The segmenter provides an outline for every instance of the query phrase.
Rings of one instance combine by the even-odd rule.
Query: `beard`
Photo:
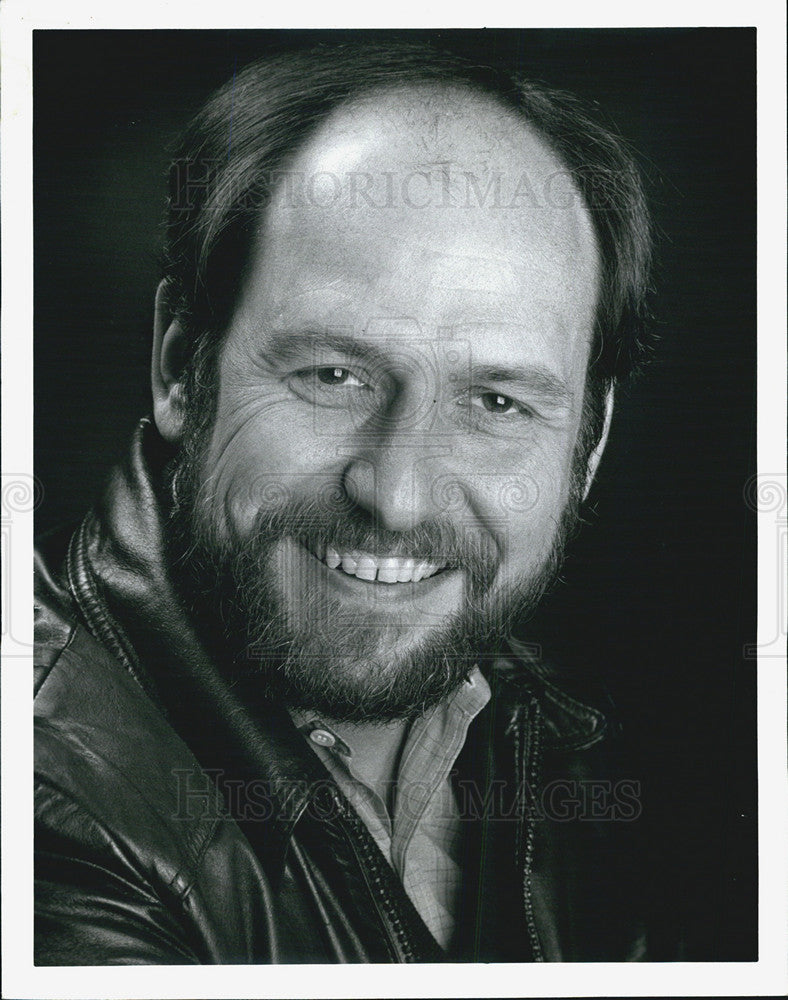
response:
[[[172,502],[165,538],[169,569],[203,639],[232,683],[254,691],[254,697],[316,712],[338,722],[377,723],[416,718],[449,696],[507,635],[513,622],[529,617],[558,574],[567,540],[578,522],[582,479],[576,474],[549,550],[537,565],[509,586],[493,585],[501,556],[493,539],[454,523],[449,515],[438,517],[403,533],[384,530],[337,485],[302,499],[273,488],[261,491],[253,528],[241,537],[207,513],[203,459],[211,428],[203,423],[187,425],[184,443],[165,473]],[[331,586],[315,586],[315,574],[304,566],[328,545],[345,552],[355,550],[422,559],[462,570],[464,593],[457,612],[418,628],[419,637],[387,607],[364,606],[336,598]],[[369,584],[372,598],[378,586],[414,586],[410,584]]]

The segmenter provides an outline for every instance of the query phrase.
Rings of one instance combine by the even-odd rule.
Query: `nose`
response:
[[[380,528],[392,531],[405,532],[434,517],[438,511],[433,492],[433,485],[444,458],[452,452],[445,442],[431,440],[414,427],[403,428],[390,424],[384,432],[356,447],[348,456],[343,475],[343,485],[350,500],[366,511]]]

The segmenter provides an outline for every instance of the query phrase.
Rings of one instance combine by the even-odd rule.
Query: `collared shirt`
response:
[[[465,741],[469,725],[489,701],[491,688],[476,666],[467,679],[445,700],[414,723],[407,734],[397,774],[392,817],[382,797],[353,771],[353,748],[313,712],[292,710],[291,714],[297,726],[319,756],[376,841],[380,849],[399,876],[408,895],[439,944],[448,950],[454,930],[462,876],[460,865],[461,820],[449,776]]]

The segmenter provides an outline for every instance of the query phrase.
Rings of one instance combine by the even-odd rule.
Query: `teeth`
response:
[[[370,581],[374,581],[378,572],[378,568],[374,559],[370,556],[362,555],[359,559],[356,567],[355,574],[358,578]]]
[[[399,573],[408,574],[403,580],[411,578],[409,569],[400,569],[400,563],[408,564],[409,560],[401,560],[389,557],[380,559],[378,563],[378,573],[377,578],[379,582],[390,583],[398,583]]]
[[[404,561],[404,565],[398,570],[397,582],[407,582],[412,580],[414,566],[414,562],[411,558]]]
[[[403,557],[376,557],[369,553],[356,551],[341,553],[331,546],[327,546],[322,559],[331,570],[341,567],[343,572],[369,582],[376,581],[388,584],[418,582],[433,575],[443,568],[445,564],[440,564]]]

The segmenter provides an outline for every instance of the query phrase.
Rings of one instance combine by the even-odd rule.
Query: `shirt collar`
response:
[[[296,727],[305,739],[321,749],[326,750],[348,761],[352,760],[353,750],[351,743],[340,734],[338,725],[312,710],[291,708],[289,712]],[[438,712],[447,712],[458,711],[467,716],[469,723],[479,714],[489,701],[491,694],[489,684],[476,664],[464,681],[437,706],[428,712],[423,718],[431,718]]]

